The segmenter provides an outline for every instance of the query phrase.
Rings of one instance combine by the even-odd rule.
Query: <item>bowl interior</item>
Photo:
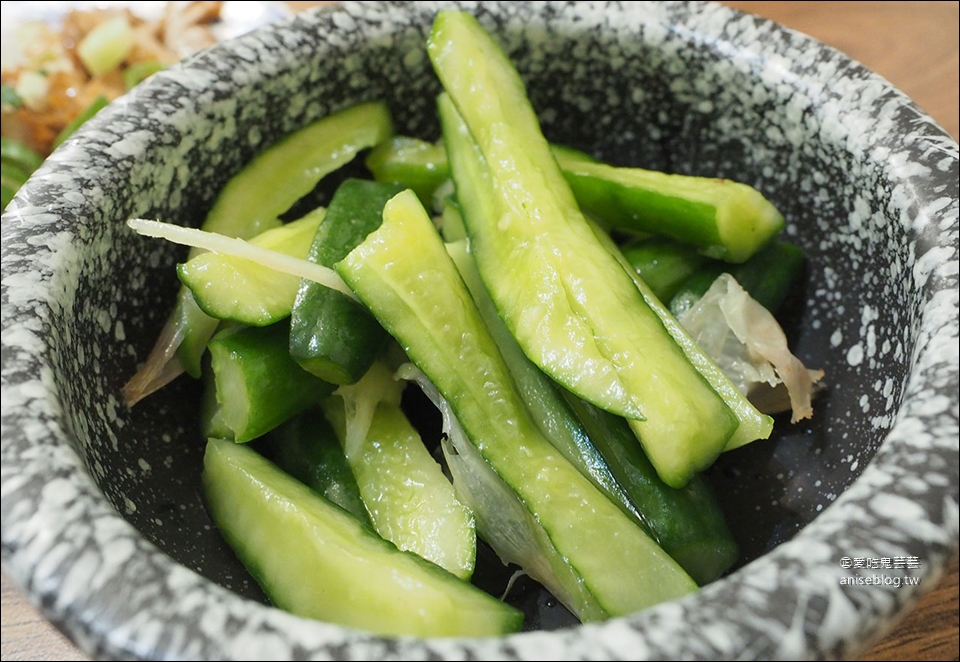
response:
[[[826,370],[825,388],[816,398],[814,419],[796,425],[778,417],[773,437],[724,455],[708,473],[742,549],[741,566],[790,539],[853,483],[875,455],[899,409],[917,337],[922,291],[912,272],[915,238],[905,231],[883,168],[873,155],[858,150],[840,116],[848,112],[851,123],[873,121],[837,107],[830,82],[869,74],[840,56],[821,51],[826,78],[812,81],[803,75],[808,62],[769,59],[744,34],[783,40],[786,51],[795,37],[744,15],[712,33],[703,29],[721,9],[702,5],[647,7],[612,18],[571,9],[569,20],[532,4],[494,3],[496,12],[480,3],[474,10],[505,46],[525,78],[548,139],[577,147],[615,164],[734,179],[756,186],[781,209],[787,220],[786,237],[804,249],[808,258],[803,281],[783,307],[782,320],[794,352],[809,366]],[[433,103],[439,87],[423,48],[435,7],[414,2],[400,9],[352,9],[349,23],[320,11],[205,53],[147,83],[94,122],[45,166],[50,186],[36,187],[29,204],[57,206],[70,221],[68,259],[53,275],[63,296],[46,322],[51,336],[48,358],[72,445],[109,501],[145,537],[183,565],[244,596],[263,601],[263,596],[222,540],[206,514],[199,489],[203,442],[198,423],[199,383],[184,377],[129,410],[122,403],[120,389],[149,351],[178,291],[173,265],[186,254],[181,248],[134,236],[122,223],[137,216],[198,226],[218,189],[247,159],[281,135],[316,118],[359,101],[387,99],[400,132],[433,140],[440,136]],[[531,582],[510,593],[529,615],[527,627],[552,629],[575,622]],[[491,558],[479,580],[495,587],[510,575]],[[334,186],[326,181],[310,200],[322,204]],[[65,198],[59,180],[78,196]]]

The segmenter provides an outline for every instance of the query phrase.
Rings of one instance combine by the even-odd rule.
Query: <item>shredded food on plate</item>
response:
[[[223,2],[168,2],[161,17],[153,21],[145,20],[129,10],[120,8],[70,11],[58,26],[36,21],[18,28],[18,61],[16,66],[2,71],[3,98],[2,135],[29,147],[44,157],[51,153],[56,137],[88,108],[95,107],[101,97],[108,103],[148,75],[216,42],[212,28],[220,19]]]

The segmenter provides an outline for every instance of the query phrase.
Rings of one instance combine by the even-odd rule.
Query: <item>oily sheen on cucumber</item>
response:
[[[273,462],[281,469],[306,485],[331,502],[343,508],[365,523],[370,523],[358,486],[335,432],[318,405],[302,411],[253,443],[257,451]]]
[[[356,384],[342,387],[323,403],[323,408],[337,435],[374,528],[381,536],[401,549],[415,553],[467,581],[472,576],[476,558],[476,536],[473,516],[469,509],[457,499],[453,487],[400,406],[404,383],[394,379],[392,370],[378,360]]]
[[[739,547],[728,527],[721,508],[708,483],[701,475],[694,476],[682,489],[675,489],[664,484],[634,438],[633,434],[625,420],[590,404],[564,390],[564,396],[612,473],[636,504],[651,535],[701,586],[717,579],[738,560]]]
[[[536,547],[527,558],[516,560],[584,622],[627,614],[696,590],[696,584],[641,528],[586,479],[543,437],[519,396],[507,368],[428,215],[414,193],[408,189],[386,204],[382,225],[335,267],[451,406],[466,435],[503,486],[516,494],[516,501],[526,511],[527,537]],[[488,529],[501,523],[497,513],[477,513],[478,533],[501,553]]]
[[[522,613],[466,582],[411,553],[400,551],[358,520],[285,473],[249,447],[224,440],[209,439],[205,450],[203,480],[204,494],[211,516],[223,536],[275,605],[298,615],[366,630],[381,635],[405,635],[425,637],[492,636],[516,631],[522,626]]]
[[[581,208],[606,227],[667,236],[697,247],[704,255],[730,262],[742,262],[748,259],[777,235],[784,227],[784,219],[775,206],[757,190],[745,184],[727,179],[688,176],[634,168],[619,168],[600,163],[568,160],[560,156],[560,164]]]
[[[284,321],[265,327],[238,327],[225,329],[212,338],[209,345],[211,359],[207,379],[204,407],[203,430],[205,435],[226,438],[241,443],[257,439],[300,412],[330,395],[334,387],[302,369],[291,359],[287,350],[288,324]]]
[[[649,535],[701,586],[715,580],[736,561],[739,549],[727,527],[720,507],[703,478],[697,475],[683,488],[678,490],[665,485],[637,442],[625,419],[589,404],[553,383],[524,356],[497,316],[494,307],[482,285],[464,241],[446,246],[475,301],[478,309],[507,363],[522,399],[544,435],[590,480],[628,515],[637,519]]]
[[[465,240],[446,244],[446,249],[473,298],[478,310],[507,365],[521,398],[544,436],[585,476],[602,492],[626,513],[645,527],[644,518],[628,495],[624,485],[615,479],[603,458],[573,413],[564,401],[558,386],[523,355],[522,351],[497,315],[495,307],[484,288]],[[631,443],[641,452],[631,433]]]
[[[736,387],[713,360],[703,350],[644,282],[607,233],[596,225],[592,225],[597,239],[621,265],[634,281],[636,287],[652,310],[657,314],[666,330],[684,353],[689,361],[722,399],[737,420],[737,426],[733,434],[728,438],[723,451],[731,450],[756,440],[769,438],[773,428],[773,419],[759,411]],[[630,420],[629,424],[637,435],[641,433],[638,427],[641,422]],[[673,487],[678,486],[663,479]],[[658,474],[663,475],[658,465]]]
[[[678,488],[715,460],[738,425],[733,413],[687,358],[616,259],[594,236],[555,160],[513,64],[473,17],[463,12],[440,11],[428,42],[428,53],[452,103],[441,107],[441,120],[458,197],[479,272],[508,328],[531,360],[568,389],[600,407],[633,420],[636,434],[664,481]],[[475,165],[461,168],[470,159]]]
[[[449,166],[443,143],[433,143],[414,137],[398,135],[375,146],[364,162],[378,182],[395,183],[415,191],[423,204],[428,208],[433,204],[436,191],[450,178]],[[573,164],[580,162],[592,163],[597,161],[585,153],[564,145],[551,144],[550,148],[560,163],[569,162]]]
[[[299,278],[241,258],[212,252],[205,252],[178,266],[177,271],[180,281],[190,289],[197,304],[207,315],[220,320],[229,320],[253,326],[268,326],[290,315],[300,282]],[[263,232],[250,240],[251,244],[302,259],[306,256],[310,243],[327,212],[319,207],[298,220]]]
[[[355,105],[320,119],[285,136],[256,156],[228,181],[219,194],[201,227],[207,231],[245,239],[255,236],[270,228],[280,226],[279,217],[286,212],[301,198],[312,190],[322,178],[350,161],[360,151],[384,140],[393,134],[394,129],[391,115],[385,102],[376,101]],[[207,342],[216,330],[217,322],[205,313],[190,296],[181,296],[172,318],[177,319],[183,338],[178,353],[179,360],[188,374],[199,377],[201,359]],[[198,251],[191,251],[192,258]]]
[[[378,145],[371,151],[365,160],[366,165],[373,175],[376,181],[394,183],[413,189],[426,207],[431,205],[435,191],[449,176],[443,145],[428,142],[420,139],[407,136],[396,136]]]

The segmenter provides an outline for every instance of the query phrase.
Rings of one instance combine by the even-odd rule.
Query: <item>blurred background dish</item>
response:
[[[749,5],[762,5],[783,4],[799,6],[804,5],[809,5],[812,7],[823,4],[829,5],[834,4],[846,4],[844,3],[731,3],[741,5],[745,10],[758,9]],[[897,32],[902,38],[904,32],[909,32],[909,28],[903,27],[909,22],[909,15],[905,12],[901,20],[897,20],[895,14],[887,14],[887,17],[896,21],[895,24]],[[5,619],[4,626],[4,646],[6,647],[10,639],[9,632],[6,620],[9,610],[7,600],[7,590],[5,585],[4,614]],[[914,649],[912,653],[899,653],[904,659],[923,659],[923,655],[930,655],[930,650]],[[929,69],[918,65],[917,61],[911,61],[908,66],[903,67],[905,70],[909,70],[909,74],[905,72],[904,76],[910,75],[912,79],[918,77],[915,75],[918,70],[929,71]],[[952,628],[955,635],[956,611],[956,583],[952,591],[953,601],[952,612],[948,605],[947,612],[948,616],[952,613]],[[882,38],[871,37],[871,44],[876,43],[889,43],[896,44],[901,43],[899,39],[891,39],[886,41]],[[954,91],[945,95],[948,97],[952,96],[953,99],[958,98],[955,92],[956,80],[955,72],[952,78],[947,76],[948,83],[951,79],[954,86]],[[954,105],[952,136],[956,137],[956,114]],[[943,66],[944,60],[939,54],[938,59],[932,66],[935,68]],[[950,119],[948,116],[945,120],[937,118],[944,127],[949,127],[950,123]],[[953,60],[954,72],[956,71],[956,47],[954,42],[953,51]],[[930,50],[936,53],[942,52],[934,48],[930,48],[930,39],[926,39],[925,45]],[[800,11],[804,8],[796,9],[793,10],[797,12],[794,17],[802,17],[806,15]],[[951,657],[950,644],[947,641],[947,648],[944,657]],[[837,23],[835,21],[830,24],[830,32],[837,30]],[[941,659],[941,653],[935,653],[927,659]],[[956,643],[952,643],[952,654],[955,658],[956,652]],[[955,5],[955,3],[929,3],[935,5]],[[924,102],[920,99],[915,99],[923,108]],[[15,659],[9,656],[5,649],[5,659]],[[887,77],[893,79],[896,85],[896,81],[891,74],[887,73]],[[956,577],[955,563],[952,577]],[[846,49],[848,53],[852,55],[856,58],[856,54],[850,53],[850,49]],[[946,50],[949,55],[950,49],[949,43]],[[853,34],[859,31],[852,31],[845,34]],[[885,4],[892,4],[896,5],[902,3],[882,3]],[[904,2],[904,12],[908,11]],[[813,30],[805,29],[806,32],[814,32]],[[929,20],[929,14],[924,20]],[[909,11],[910,15],[916,15]],[[896,50],[896,47],[888,50]],[[867,11],[865,6],[862,10]],[[868,5],[876,3],[865,3]],[[952,26],[956,23],[954,19]],[[784,7],[785,12],[789,11]],[[854,3],[858,5],[864,3]],[[848,10],[842,10],[843,13]],[[932,622],[928,620],[929,625]],[[937,649],[938,651],[944,649]]]
[[[22,183],[57,146],[98,111],[149,76],[221,40],[234,37],[290,13],[284,5],[254,2],[202,2],[57,2],[43,3],[9,2],[2,4],[2,129],[3,143],[2,208],[7,204]]]
[[[149,21],[159,20],[170,5],[205,4],[201,3],[154,1],[136,2],[111,0],[97,1],[65,1],[33,2],[14,0],[2,3],[0,35],[4,44],[0,53],[0,62],[4,68],[10,66],[16,56],[16,32],[23,24],[34,21],[57,25],[68,12],[113,9],[128,9],[138,16]],[[221,5],[218,9],[220,20],[212,29],[218,41],[237,36],[267,23],[290,15],[293,11],[288,4],[282,2],[226,1],[206,4]]]

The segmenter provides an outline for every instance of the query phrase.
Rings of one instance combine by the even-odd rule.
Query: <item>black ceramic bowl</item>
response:
[[[51,620],[91,655],[120,658],[552,659],[571,658],[796,658],[852,656],[935,581],[958,544],[958,144],[890,84],[830,48],[764,20],[702,3],[347,3],[296,17],[211,49],[157,76],[97,116],[38,171],[3,214],[2,536],[5,567]],[[184,378],[130,410],[119,390],[149,351],[177,291],[172,267],[185,253],[176,247],[136,236],[123,224],[130,217],[156,218],[196,226],[225,180],[265,145],[312,120],[362,100],[386,98],[402,132],[434,140],[439,134],[433,103],[439,87],[425,54],[424,39],[438,7],[463,5],[494,33],[517,63],[548,138],[586,150],[611,163],[736,179],[754,185],[777,204],[787,219],[786,236],[809,256],[802,284],[783,316],[794,352],[827,375],[812,422],[779,421],[772,439],[729,453],[708,473],[743,549],[743,561],[728,576],[681,600],[600,624],[576,627],[534,587],[521,591],[533,630],[497,640],[428,640],[383,638],[298,618],[269,607],[210,523],[198,491],[202,443],[197,421],[199,386]]]

